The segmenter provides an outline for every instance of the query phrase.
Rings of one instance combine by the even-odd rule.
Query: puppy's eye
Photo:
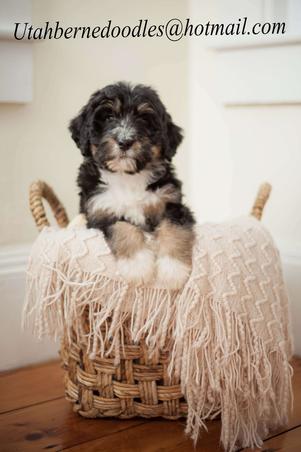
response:
[[[100,107],[96,112],[94,118],[95,123],[100,127],[101,127],[101,125],[111,120],[114,116],[114,112],[110,108],[106,108]]]
[[[160,126],[158,117],[152,112],[142,112],[144,113],[140,113],[137,119],[138,123],[145,127],[150,128],[153,130],[155,130],[159,128]]]
[[[145,113],[141,113],[138,115],[138,119],[143,122],[148,123],[152,122],[153,120],[154,115],[152,113],[144,112]]]
[[[145,119],[149,119],[153,114],[153,112],[142,112],[144,113],[140,113],[139,116],[140,118]]]

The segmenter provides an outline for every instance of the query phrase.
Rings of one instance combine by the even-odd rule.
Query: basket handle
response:
[[[251,211],[251,215],[260,220],[262,216],[263,210],[268,199],[270,195],[272,187],[269,183],[265,182],[260,186],[254,203]]]
[[[30,185],[29,194],[29,200],[30,208],[35,222],[40,232],[45,226],[49,226],[50,224],[46,216],[45,208],[43,204],[43,198],[47,200],[52,210],[57,222],[60,227],[65,227],[68,225],[69,221],[67,214],[63,206],[50,186],[46,182],[38,180],[34,182]]]

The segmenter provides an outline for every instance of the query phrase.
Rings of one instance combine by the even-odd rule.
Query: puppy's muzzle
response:
[[[127,151],[132,147],[135,141],[136,140],[130,139],[120,139],[116,140],[119,147],[121,151],[125,153]]]

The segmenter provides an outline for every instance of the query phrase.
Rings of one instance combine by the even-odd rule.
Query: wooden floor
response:
[[[44,365],[20,370],[0,375],[0,452],[11,451],[15,452],[38,451],[56,451],[67,450],[73,452],[77,451],[148,452],[194,451],[191,441],[185,437],[183,433],[185,421],[174,421],[137,419],[125,421],[110,419],[99,419],[95,420],[82,418],[73,412],[69,403],[64,398],[64,390],[62,382],[62,372],[57,361]],[[293,364],[295,370],[294,381],[294,389],[295,401],[293,414],[287,427],[274,433],[265,442],[262,451],[269,452],[283,451],[288,452],[301,452],[301,359],[294,359]],[[220,425],[219,421],[208,422],[208,433],[204,433],[198,445],[195,450],[203,452],[220,451],[219,444]],[[243,449],[247,452],[252,449]]]

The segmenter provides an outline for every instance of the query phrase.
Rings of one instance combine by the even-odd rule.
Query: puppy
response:
[[[181,182],[177,179],[171,161],[182,139],[181,129],[175,125],[156,92],[149,87],[141,85],[134,86],[121,82],[106,87],[94,93],[88,102],[71,122],[69,127],[74,141],[80,149],[84,159],[79,169],[78,182],[80,189],[80,212],[86,215],[88,227],[102,230],[116,259],[119,274],[128,280],[138,284],[151,282],[155,276],[161,286],[171,289],[179,289],[187,279],[191,270],[192,250],[194,239],[194,216],[182,201]]]

